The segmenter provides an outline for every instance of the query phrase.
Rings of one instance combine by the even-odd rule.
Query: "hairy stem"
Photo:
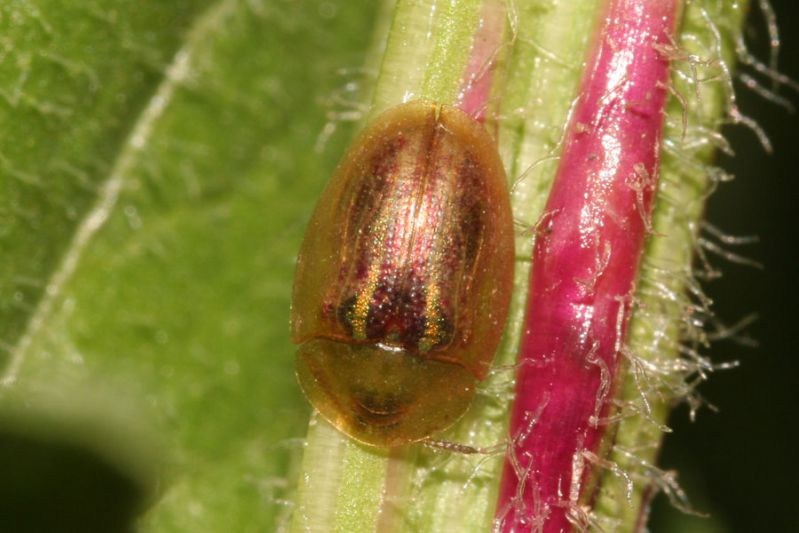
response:
[[[601,482],[602,490],[593,508],[597,521],[608,529],[623,524],[626,529],[638,531],[645,528],[650,499],[661,491],[681,510],[688,511],[690,506],[673,473],[664,472],[655,467],[659,446],[671,408],[677,401],[687,401],[693,410],[697,405],[693,390],[714,369],[713,364],[699,352],[708,343],[702,325],[710,313],[708,300],[702,295],[693,267],[701,218],[706,198],[726,175],[711,164],[715,151],[725,143],[717,132],[721,124],[737,114],[729,76],[747,7],[747,2],[692,1],[686,4],[678,42],[661,50],[672,57],[672,97],[668,105],[658,200],[653,216],[653,236],[647,244],[641,266],[626,352],[630,365],[622,380],[616,404],[621,405],[620,420],[608,461],[614,468],[607,471]],[[632,495],[620,473],[624,472],[634,484]]]
[[[680,1],[609,0],[604,8],[581,85],[579,98],[568,128],[558,170],[545,212],[536,230],[532,277],[510,430],[513,438],[501,484],[498,517],[502,531],[561,531],[584,522],[580,506],[591,499],[593,460],[603,455],[600,445],[610,426],[607,421],[623,361],[622,355],[637,269],[647,231],[651,229],[651,208],[655,191],[666,100],[669,62],[657,49],[674,42],[674,32]]]
[[[582,413],[585,436],[576,501],[586,513],[569,517],[628,532],[641,522],[652,484],[669,489],[669,480],[652,465],[671,398],[686,395],[685,378],[707,363],[683,358],[688,302],[682,295],[686,286],[694,287],[689,268],[697,221],[714,169],[708,166],[716,131],[732,100],[724,82],[731,46],[739,31],[744,5],[704,0],[687,1],[680,38],[666,39],[665,29],[675,22],[675,1],[653,2],[578,0],[563,2],[499,2],[505,6],[503,38],[497,40],[487,9],[496,2],[397,1],[368,117],[405,100],[421,98],[457,105],[495,127],[511,186],[514,214],[518,224],[516,286],[505,336],[495,361],[495,370],[482,385],[471,409],[460,423],[437,439],[500,452],[466,456],[417,446],[389,451],[359,446],[315,416],[310,423],[292,526],[293,531],[486,531],[492,528],[508,430],[507,416],[514,385],[512,371],[520,339],[534,334],[524,323],[533,242],[531,230],[543,216],[564,143],[564,125],[579,93],[584,103],[591,85],[580,86],[589,39],[602,6],[656,4],[664,10],[663,33],[650,35],[638,60],[656,62],[659,74],[649,68],[650,95],[631,74],[622,74],[615,84],[605,82],[602,109],[610,109],[612,121],[589,116],[571,121],[570,136],[588,125],[586,155],[597,143],[597,130],[617,135],[619,142],[636,143],[608,126],[626,116],[643,124],[652,151],[645,157],[643,148],[620,152],[628,181],[621,180],[625,222],[616,229],[634,229],[636,244],[617,230],[610,247],[613,257],[625,248],[640,249],[642,237],[650,228],[654,236],[646,245],[634,298],[631,291],[638,261],[636,251],[624,251],[628,260],[603,295],[608,321],[590,334],[603,342],[603,356],[591,353],[594,392],[585,395]],[[649,224],[650,199],[657,170],[656,141],[661,125],[655,109],[662,110],[666,95],[666,60],[672,61],[673,76],[657,204]],[[604,247],[595,243],[581,264],[589,283],[605,259]],[[630,311],[629,336],[623,357],[631,362],[623,369],[614,339],[620,339]],[[598,446],[603,430],[611,420],[616,421],[617,445]],[[567,206],[583,195],[568,196],[568,186],[558,195]],[[565,461],[562,479],[571,482],[572,461]],[[602,488],[591,510],[590,486]],[[567,490],[560,517],[571,509]],[[618,372],[617,379],[603,381],[603,363],[608,375]],[[605,53],[616,53],[608,42]],[[717,27],[724,38],[715,41]]]

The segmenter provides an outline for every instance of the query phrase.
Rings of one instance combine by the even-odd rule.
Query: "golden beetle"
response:
[[[378,116],[360,135],[343,158],[314,210],[298,259],[293,292],[292,337],[299,346],[296,365],[300,385],[315,408],[337,428],[360,442],[385,448],[421,440],[452,425],[466,411],[474,395],[477,381],[485,378],[498,345],[507,314],[513,274],[514,251],[513,228],[505,175],[494,141],[482,125],[457,108],[419,101],[398,105]]]

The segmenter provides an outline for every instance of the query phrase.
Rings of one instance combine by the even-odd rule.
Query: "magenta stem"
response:
[[[480,26],[475,34],[467,65],[465,70],[457,103],[458,107],[481,123],[485,120],[492,89],[498,54],[502,43],[506,14],[505,6],[496,0],[487,0],[483,6],[481,15]]]
[[[622,352],[638,267],[650,220],[655,191],[670,65],[657,46],[672,46],[680,0],[608,0],[604,6],[581,84],[580,93],[568,127],[557,175],[543,216],[537,228],[530,289],[510,431],[513,438],[503,474],[496,518],[501,532],[543,531],[552,532],[570,531],[574,525],[586,525],[594,491],[597,457],[603,457],[612,437],[607,421],[623,361]]]

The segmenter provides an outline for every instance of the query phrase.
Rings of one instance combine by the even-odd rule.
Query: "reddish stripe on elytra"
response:
[[[497,511],[497,523],[501,531],[565,532],[585,519],[579,506],[591,502],[593,466],[584,452],[601,453],[601,441],[609,427],[596,421],[609,413],[622,357],[619,349],[623,345],[638,264],[649,224],[655,189],[669,73],[668,61],[657,51],[657,45],[671,43],[680,2],[676,0],[608,0],[601,16],[566,137],[560,164],[544,215],[537,228],[530,291],[511,424],[512,445],[505,465]]]

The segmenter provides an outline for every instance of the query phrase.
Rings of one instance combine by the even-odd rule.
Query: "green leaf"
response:
[[[40,483],[39,492],[80,490],[75,476],[56,475],[81,461],[47,461],[65,448],[89,455],[91,465],[105,465],[107,486],[125,479],[132,501],[158,490],[156,501],[141,523],[142,531],[269,531],[285,510],[287,471],[301,449],[294,437],[304,435],[308,409],[293,379],[293,349],[288,336],[289,295],[296,251],[314,202],[350,135],[342,127],[315,153],[314,145],[326,126],[325,103],[345,83],[361,83],[351,75],[337,77],[337,69],[362,66],[376,6],[371,2],[278,2],[250,0],[143,2],[104,1],[58,2],[40,1],[1,7],[0,111],[4,128],[0,139],[1,225],[0,336],[5,349],[0,427],[0,464],[6,464],[25,449],[31,464],[50,464],[51,480]],[[77,517],[73,529],[111,528],[108,523]],[[11,445],[23,435],[35,435],[40,447]],[[105,509],[104,499],[86,495],[85,509]],[[132,504],[118,513],[125,519],[141,504]],[[4,477],[4,490],[14,492],[13,480],[18,478]],[[42,507],[57,500],[44,495]]]

